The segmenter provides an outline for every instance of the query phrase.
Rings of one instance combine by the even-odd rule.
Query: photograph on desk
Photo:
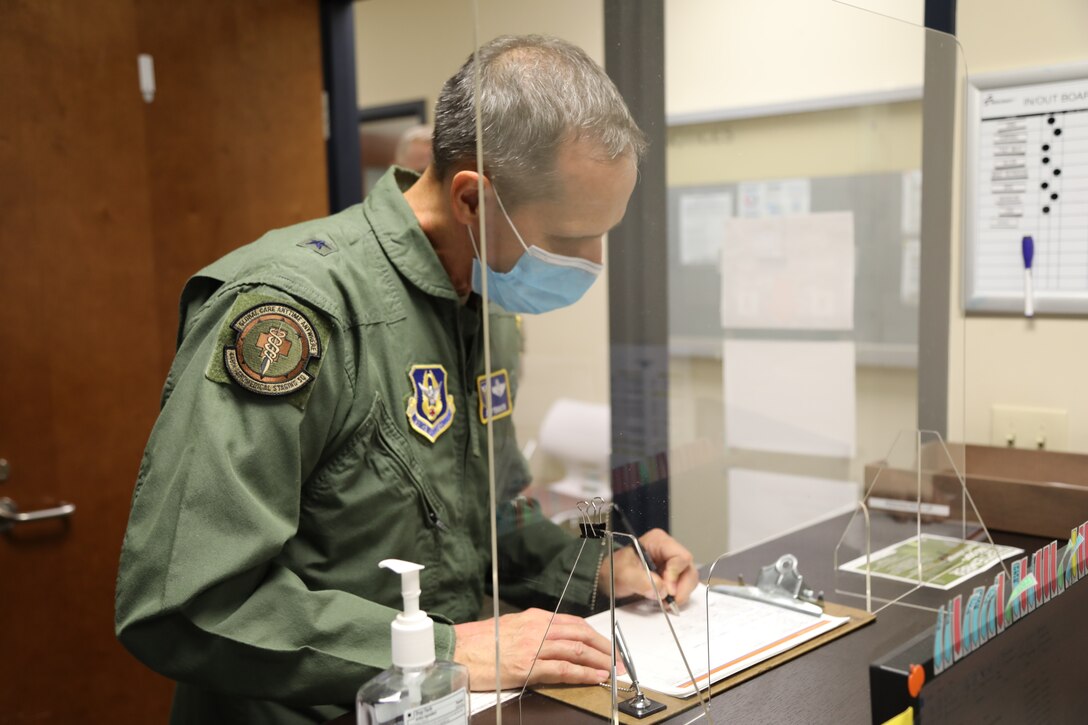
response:
[[[931,534],[921,534],[839,565],[841,570],[862,574],[869,572],[874,576],[905,582],[915,582],[919,559],[922,567],[921,579],[925,586],[948,590],[997,565],[999,560],[1023,553],[1022,549],[1010,546],[996,546]]]

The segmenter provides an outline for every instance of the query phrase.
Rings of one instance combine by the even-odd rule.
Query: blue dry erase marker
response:
[[[1025,236],[1021,241],[1021,250],[1024,255],[1024,317],[1035,317],[1035,291],[1031,283],[1031,263],[1035,258],[1035,240],[1029,236]]]
[[[1033,285],[1033,276],[1032,269],[1034,253],[1034,242],[1032,236],[1024,236],[1022,239],[1022,253],[1025,272],[1025,308],[1024,313],[1026,317],[1030,318],[1034,316]]]

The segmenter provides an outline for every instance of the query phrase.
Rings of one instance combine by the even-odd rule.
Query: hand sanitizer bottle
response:
[[[469,723],[469,681],[467,668],[459,663],[435,660],[434,623],[419,607],[420,588],[419,573],[424,567],[414,563],[393,559],[380,561],[379,566],[400,574],[404,611],[398,615],[392,625],[392,666],[362,686],[356,696],[357,725],[387,725],[407,723],[414,725],[461,725]]]

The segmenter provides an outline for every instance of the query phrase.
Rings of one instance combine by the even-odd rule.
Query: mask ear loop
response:
[[[472,232],[471,225],[466,225],[466,229],[470,237],[470,240],[473,247],[476,258],[483,262],[480,252],[475,239],[474,233]]]
[[[492,181],[491,187],[503,215],[525,251],[529,253],[529,247],[525,242],[506,210],[502,201],[493,182]]]

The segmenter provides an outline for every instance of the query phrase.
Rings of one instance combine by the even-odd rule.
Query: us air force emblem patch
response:
[[[406,413],[410,426],[417,432],[432,443],[451,426],[455,410],[454,396],[448,393],[447,382],[447,373],[442,365],[413,365],[408,373],[413,385],[413,391],[408,403]]]
[[[478,376],[477,382],[479,397],[479,416],[481,424],[486,424],[489,418],[489,414],[487,402],[489,398],[491,403],[490,416],[491,420],[499,420],[512,414],[511,396],[508,372],[504,369],[492,372],[490,379],[485,375]]]
[[[298,391],[314,378],[307,368],[310,361],[321,357],[320,342],[309,319],[302,313],[291,306],[273,303],[255,306],[241,314],[230,326],[235,332],[234,344],[224,348],[224,365],[231,378],[240,386],[254,393],[275,396],[287,395]]]

